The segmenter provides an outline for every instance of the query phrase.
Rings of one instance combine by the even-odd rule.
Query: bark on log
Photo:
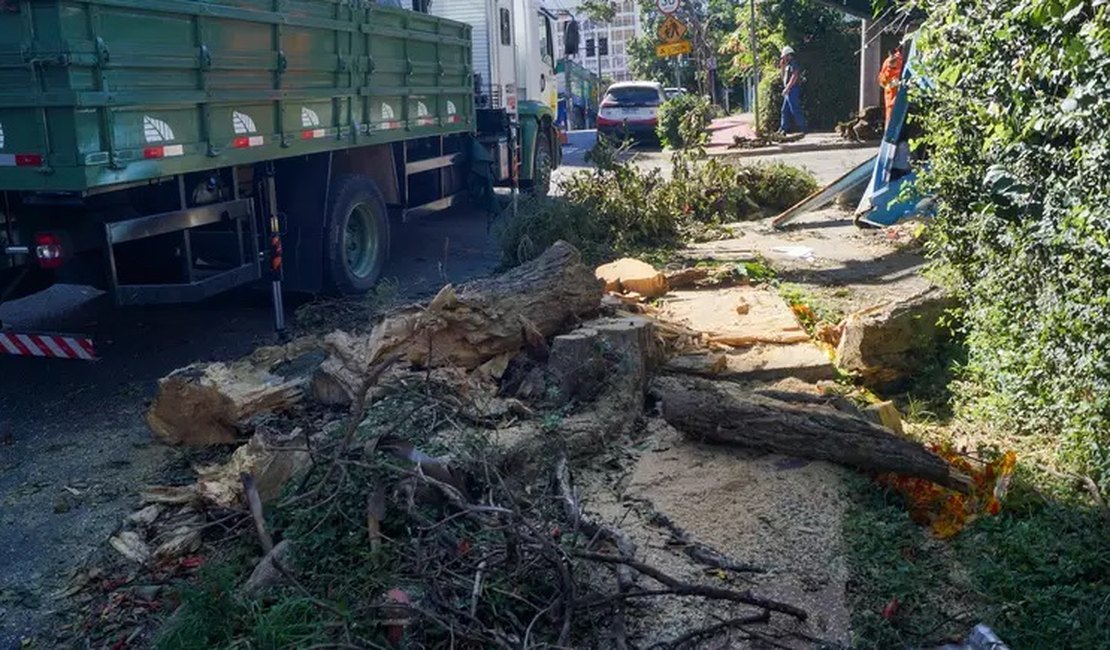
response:
[[[159,381],[158,393],[146,416],[146,421],[156,437],[167,443],[199,447],[237,443],[252,433],[252,421],[259,416],[288,411],[302,400],[313,370],[323,359],[323,352],[293,348],[304,353],[290,361],[279,355],[269,355],[263,360],[246,359],[230,364],[221,363],[195,364],[175,371]]]
[[[716,444],[736,445],[805,458],[830,461],[860,469],[895,473],[927,479],[943,486],[965,492],[970,489],[970,479],[954,469],[943,459],[916,442],[868,422],[825,407],[794,404],[754,395],[741,397],[736,391],[717,383],[698,379],[659,378],[654,385],[654,393],[661,398],[664,419],[689,438]]]
[[[334,360],[324,364],[314,381],[314,394],[327,394],[331,403],[343,403],[353,392],[352,378],[357,379],[379,358],[398,353],[411,365],[419,367],[449,366],[473,369],[498,356],[520,350],[525,342],[525,332],[548,337],[565,330],[570,323],[599,310],[603,287],[591,268],[583,264],[580,253],[567,242],[557,242],[539,257],[501,275],[456,286],[447,285],[426,307],[410,307],[392,312],[366,337],[343,341],[329,336],[329,349]]]

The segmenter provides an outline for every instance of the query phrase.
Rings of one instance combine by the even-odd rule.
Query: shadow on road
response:
[[[236,290],[197,304],[115,309],[106,295],[86,287],[64,285],[0,307],[0,319],[16,330],[89,332],[95,339],[102,359],[94,363],[0,356],[0,650],[19,646],[20,638],[43,630],[48,612],[56,606],[49,596],[63,583],[66,572],[103,545],[122,517],[136,505],[135,496],[178,452],[153,443],[142,417],[159,377],[195,361],[231,360],[275,339],[268,291],[257,289]],[[394,280],[405,299],[415,300],[439,289],[446,282],[460,282],[491,273],[500,260],[486,213],[474,210],[452,210],[398,228],[394,235],[394,250],[383,277]],[[307,298],[291,296],[287,302],[288,317]]]

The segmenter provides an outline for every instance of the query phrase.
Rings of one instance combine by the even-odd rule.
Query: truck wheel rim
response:
[[[541,153],[537,160],[534,181],[535,193],[542,196],[547,195],[549,188],[551,173],[551,162],[550,155],[545,153]]]
[[[359,204],[352,210],[347,220],[343,241],[346,264],[351,274],[360,279],[371,276],[377,264],[377,248],[376,243],[379,236],[375,211],[369,205]]]

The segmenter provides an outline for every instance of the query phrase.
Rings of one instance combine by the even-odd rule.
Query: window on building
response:
[[[552,47],[553,43],[553,37],[551,27],[551,23],[543,13],[536,14],[540,24],[540,53],[543,60],[553,65],[554,63]]]
[[[500,11],[500,41],[502,45],[508,46],[512,46],[512,31],[510,10],[507,8],[502,8]]]

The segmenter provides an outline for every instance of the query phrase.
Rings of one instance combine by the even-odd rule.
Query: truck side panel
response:
[[[17,10],[0,14],[0,189],[35,191],[78,191],[184,173],[429,136],[470,132],[473,128],[470,26],[415,12],[334,0],[284,0],[278,13],[272,0],[221,0],[202,2],[179,0],[38,0],[13,5]]]

